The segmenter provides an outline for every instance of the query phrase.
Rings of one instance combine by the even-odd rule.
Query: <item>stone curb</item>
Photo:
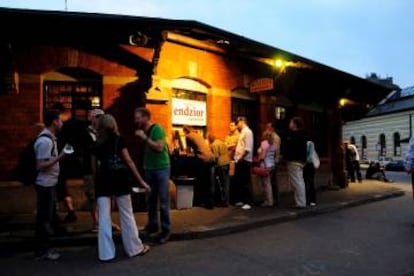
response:
[[[383,193],[368,197],[347,201],[310,208],[303,210],[293,210],[289,213],[275,216],[271,215],[259,218],[252,218],[245,222],[241,223],[227,223],[219,224],[213,227],[209,227],[203,226],[195,227],[184,233],[176,233],[171,236],[171,240],[186,240],[206,238],[240,232],[246,231],[252,229],[276,224],[290,221],[305,217],[309,217],[332,212],[347,208],[384,200],[391,198],[402,196],[405,194],[404,191],[393,191]]]
[[[207,238],[235,233],[241,232],[257,228],[295,220],[301,218],[314,216],[338,211],[346,208],[353,207],[397,197],[403,196],[405,192],[401,190],[386,192],[367,197],[314,207],[303,210],[293,210],[285,214],[271,215],[258,218],[250,218],[248,221],[223,223],[212,226],[201,226],[193,227],[184,232],[178,233],[172,233],[170,240],[173,241],[199,239]],[[53,238],[51,242],[53,246],[59,247],[82,246],[94,244],[97,240],[96,234],[90,233],[80,235],[68,236],[57,238]],[[32,249],[35,241],[31,238],[20,239],[16,238],[5,241],[0,241],[0,250],[5,249],[10,250],[19,250]],[[119,234],[113,236],[117,243],[122,242]]]

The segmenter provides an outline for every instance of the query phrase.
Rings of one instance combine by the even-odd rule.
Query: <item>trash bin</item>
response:
[[[176,193],[177,201],[176,206],[177,204],[177,209],[185,209],[192,208],[193,206],[194,189],[194,185],[195,177],[180,176],[178,177],[173,178],[173,180],[176,186]]]

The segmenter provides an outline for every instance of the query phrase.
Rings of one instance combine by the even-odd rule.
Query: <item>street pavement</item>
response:
[[[281,207],[273,208],[254,207],[250,210],[243,210],[237,207],[219,208],[212,210],[197,207],[183,210],[171,210],[172,230],[171,240],[183,240],[210,237],[238,232],[301,218],[303,217],[331,212],[344,208],[355,206],[403,195],[403,191],[399,188],[389,184],[376,181],[363,181],[363,183],[351,183],[346,189],[334,190],[324,190],[318,192],[318,206],[301,210],[289,208],[293,195],[282,197]],[[1,227],[0,236],[0,250],[4,248],[3,252],[9,252],[10,247],[14,250],[33,248],[34,238],[34,222],[35,216],[31,214],[7,215],[0,216]],[[68,234],[62,237],[53,238],[53,245],[58,246],[69,246],[88,245],[96,243],[96,233],[91,233],[91,215],[87,212],[78,212],[78,221],[67,225]],[[135,215],[138,227],[142,227],[146,224],[147,218],[146,212],[136,212]],[[118,212],[113,212],[113,220],[119,223]],[[114,236],[119,240],[119,233]]]
[[[410,276],[414,275],[414,205],[407,175],[389,174],[389,178],[406,182],[395,182],[384,185],[405,190],[405,195],[347,208],[338,209],[334,212],[321,213],[316,216],[307,216],[241,232],[207,238],[172,241],[162,246],[153,246],[151,252],[144,257],[128,258],[123,255],[122,245],[118,245],[117,258],[113,263],[103,264],[98,262],[96,256],[96,245],[64,247],[60,249],[63,257],[58,262],[35,261],[31,252],[18,252],[0,259],[1,275],[273,275],[277,276],[288,275],[300,276],[315,275],[369,275],[378,276],[387,275]]]

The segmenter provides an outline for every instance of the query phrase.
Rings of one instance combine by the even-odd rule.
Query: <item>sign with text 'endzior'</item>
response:
[[[250,83],[250,92],[253,93],[257,92],[268,91],[274,89],[274,83],[272,78],[260,78],[255,80]]]
[[[201,126],[205,126],[207,122],[206,102],[200,101],[172,98],[172,123],[175,125],[182,125]]]

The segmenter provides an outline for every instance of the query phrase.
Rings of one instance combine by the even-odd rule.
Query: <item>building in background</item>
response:
[[[121,131],[133,156],[140,156],[141,146],[134,135],[133,112],[136,107],[145,106],[151,110],[155,121],[160,122],[167,131],[168,137],[172,142],[174,133],[184,125],[192,125],[203,133],[213,133],[222,140],[227,136],[229,123],[238,116],[246,116],[258,142],[267,122],[273,122],[283,141],[290,117],[301,116],[321,158],[321,168],[318,172],[317,186],[333,185],[346,186],[342,155],[342,122],[348,118],[343,111],[349,102],[365,108],[376,104],[393,90],[387,86],[361,78],[275,47],[195,21],[140,17],[116,15],[0,8],[0,18],[8,24],[1,28],[0,71],[0,180],[10,180],[20,149],[38,133],[44,111],[56,102],[61,102],[77,117],[85,119],[90,108],[102,108],[116,117]],[[283,163],[279,169],[282,189],[289,187]]]
[[[398,89],[393,91],[385,98],[362,119],[353,121],[346,122],[343,131],[343,138],[350,141],[357,146],[363,159],[368,160],[379,160],[389,158],[396,160],[403,160],[406,152],[408,141],[411,136],[413,131],[414,115],[414,86],[402,89]]]

